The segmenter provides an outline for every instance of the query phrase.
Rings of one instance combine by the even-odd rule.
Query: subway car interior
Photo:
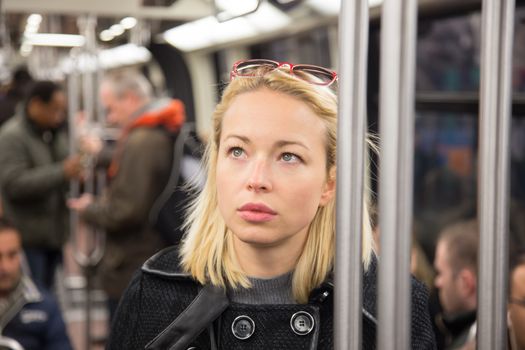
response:
[[[165,210],[165,202],[192,196],[180,179],[200,183],[191,189],[198,192],[206,178],[202,150],[217,137],[212,115],[230,81],[235,78],[234,63],[254,62],[280,69],[302,63],[340,73],[337,81],[330,82],[340,101],[351,99],[342,87],[346,79],[357,79],[344,68],[356,64],[357,56],[346,62],[342,47],[351,40],[344,34],[344,6],[360,8],[356,0],[0,0],[0,250],[0,349],[126,349],[110,342],[113,315],[127,313],[117,296],[130,281],[133,273],[118,265],[120,259],[136,260],[132,270],[143,269],[152,240],[163,242],[151,249],[178,243],[184,233],[183,218],[170,219],[170,215],[186,217],[181,205]],[[369,0],[366,6],[364,80],[365,137],[375,144],[365,155],[363,191],[373,231],[374,251],[380,264],[379,278],[388,253],[409,263],[410,273],[425,286],[434,349],[525,349],[525,0]],[[166,159],[174,160],[167,170],[141,174],[149,161],[120,176],[126,169],[125,139],[138,124],[119,123],[117,113],[139,114],[133,110],[134,96],[122,104],[122,95],[105,96],[107,77],[123,81],[135,75],[146,81],[152,98],[172,101],[173,111],[190,129],[180,128]],[[383,144],[385,112],[382,74],[390,70],[403,72],[412,69],[414,79],[409,107],[413,114],[409,131],[408,201],[407,226],[387,227],[394,211],[383,199],[382,155],[388,153],[388,144]],[[387,42],[397,41],[396,34],[383,32],[388,9],[414,4],[413,65],[387,51]],[[502,124],[506,116],[484,114],[483,103],[493,98],[508,107],[508,125],[492,124],[503,136],[492,143],[482,122],[485,117]],[[506,61],[491,65],[497,77],[507,76],[508,94],[496,87],[494,97],[485,86],[490,67],[484,67],[489,51],[503,55],[507,47],[510,55]],[[56,302],[60,322],[52,318],[49,310],[31,309],[27,290],[21,291],[25,281]],[[411,348],[395,343],[395,333],[381,333],[384,292],[378,286],[377,349]],[[489,37],[497,28],[485,28],[489,12],[497,7],[510,40],[496,39],[500,46],[489,46]],[[492,193],[481,170],[486,161],[485,147],[501,160],[492,170],[508,169],[495,182]],[[245,340],[235,347],[193,345],[146,347],[153,349],[271,349]],[[49,154],[27,134],[16,134],[15,119],[26,119],[45,145],[55,144]],[[14,255],[5,230],[18,232],[22,249],[16,273],[8,262]],[[146,206],[144,213],[115,226],[120,215],[125,216],[133,198]],[[392,240],[407,236],[410,247],[396,252],[381,235],[398,229]],[[65,342],[50,346],[38,332],[57,332],[63,322]],[[120,190],[129,195],[117,203],[86,213],[100,199],[118,196]],[[176,225],[180,235],[169,228],[167,237],[156,230],[160,215],[168,215],[168,225]],[[152,199],[150,192],[134,198],[145,181],[161,188]],[[56,125],[43,127],[35,116],[49,114],[61,119]],[[504,341],[491,332],[487,345],[480,334],[485,326],[502,330]],[[63,92],[64,102],[45,99],[46,90]],[[478,310],[487,299],[498,301],[489,313]],[[342,254],[337,250],[335,262],[335,286],[343,278],[337,273]],[[334,341],[335,349],[357,349],[362,347]],[[492,314],[504,317],[503,324],[492,325]],[[158,115],[149,113],[143,123],[156,123]],[[334,337],[349,330],[336,323]],[[338,217],[348,215],[339,206],[342,193],[338,192]],[[494,283],[481,284],[490,269]],[[329,349],[321,341],[308,349]],[[492,212],[482,205],[488,201],[497,206]],[[38,269],[44,265],[51,270],[43,277]],[[61,151],[57,149],[62,130],[65,136]],[[407,321],[410,332],[410,317],[400,313],[396,316]],[[113,152],[102,167],[106,148]],[[136,237],[125,241],[119,237],[137,233]],[[353,37],[350,52],[359,52]],[[495,264],[484,260],[487,255],[495,256]],[[338,142],[338,158],[346,153]],[[114,262],[110,274],[104,261]],[[359,283],[356,288],[359,303],[362,297]],[[304,348],[284,344],[279,349]],[[355,321],[358,332],[366,324]],[[495,253],[501,241],[503,254]],[[152,228],[138,234],[138,227]],[[147,145],[135,150],[146,152]],[[128,276],[121,288],[122,276]]]

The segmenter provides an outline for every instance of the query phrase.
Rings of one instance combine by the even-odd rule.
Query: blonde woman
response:
[[[231,75],[231,81],[214,113],[213,139],[209,142],[205,159],[207,178],[205,187],[188,210],[187,231],[181,246],[163,251],[147,261],[131,283],[117,313],[108,349],[332,349],[333,288],[332,273],[334,267],[335,219],[337,98],[329,86],[336,80],[336,73],[318,66],[284,64],[269,60],[248,60],[235,63]],[[363,349],[375,349],[375,294],[376,260],[373,252],[370,226],[366,210],[363,222],[364,233],[362,258],[364,271]],[[413,326],[413,345],[418,349],[433,349],[433,337],[426,309],[426,294],[420,285],[414,284],[415,303],[412,309],[419,319]]]

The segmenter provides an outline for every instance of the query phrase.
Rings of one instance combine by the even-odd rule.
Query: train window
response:
[[[480,74],[479,70],[481,29],[481,16],[479,11],[461,16],[427,20],[422,19],[419,23],[419,32],[417,44],[417,68],[416,85],[418,91],[478,91]],[[516,9],[513,66],[513,84],[515,91],[525,91],[525,7],[521,6]]]
[[[277,40],[255,45],[250,48],[252,57],[263,57],[280,61],[298,62],[319,65],[325,67],[331,67],[333,62],[330,56],[330,45],[336,45],[336,43],[330,43],[329,36],[329,31],[327,27],[320,27],[307,32],[299,36],[292,36]]]
[[[417,237],[429,257],[433,258],[435,241],[441,229],[455,221],[474,216],[477,209],[477,178],[479,94],[479,77],[480,33],[481,17],[479,11],[458,15],[430,19],[420,18],[417,48],[416,94],[416,113],[414,161],[414,218]],[[511,137],[511,174],[510,213],[511,246],[525,248],[525,221],[519,213],[525,210],[525,136],[525,28],[525,6],[521,2],[516,9],[513,59],[513,115]]]
[[[330,27],[319,27],[298,35],[294,35],[273,39],[270,41],[255,44],[249,47],[244,58],[265,58],[285,62],[298,62],[308,64],[313,64],[325,67],[333,67],[333,62],[330,53],[331,45],[338,45],[335,43],[331,42]],[[223,88],[226,86],[222,83],[227,82],[229,78],[232,60],[231,53],[228,49],[216,52],[213,56],[216,72],[217,86],[218,92],[217,96],[221,96]]]
[[[480,15],[477,13],[466,16],[427,21],[420,21],[417,45],[417,62],[416,85],[418,91],[434,90],[443,91],[473,91],[479,89],[479,55],[480,51],[479,40]]]
[[[417,230],[416,235],[418,239],[428,256],[433,257],[434,243],[441,230],[450,223],[460,219],[473,216],[476,209],[476,175],[477,135],[478,122],[475,115],[463,113],[418,112],[416,117],[415,134],[414,169],[414,216]]]

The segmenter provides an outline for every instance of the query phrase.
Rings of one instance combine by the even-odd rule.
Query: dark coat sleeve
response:
[[[423,350],[432,350],[436,349],[435,334],[434,334],[430,318],[428,302],[429,298],[427,289],[423,284],[412,277],[412,330],[411,328],[412,334],[411,338],[412,340],[412,349]]]
[[[12,200],[19,201],[37,199],[46,197],[50,193],[66,183],[63,167],[61,162],[45,164],[45,165],[34,166],[29,151],[22,140],[17,135],[5,133],[0,139],[0,163],[1,165],[0,178],[3,193]]]
[[[143,343],[138,338],[142,332],[138,328],[140,325],[140,316],[142,311],[141,288],[143,275],[141,271],[137,271],[134,275],[133,278],[120,301],[118,307],[111,325],[109,340],[106,346],[106,350],[135,349],[142,349],[145,344],[139,347],[139,343]]]

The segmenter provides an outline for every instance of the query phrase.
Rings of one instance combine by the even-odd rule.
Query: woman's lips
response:
[[[255,203],[247,203],[238,209],[239,216],[243,219],[250,222],[266,222],[271,220],[278,214],[267,206],[263,204]]]

